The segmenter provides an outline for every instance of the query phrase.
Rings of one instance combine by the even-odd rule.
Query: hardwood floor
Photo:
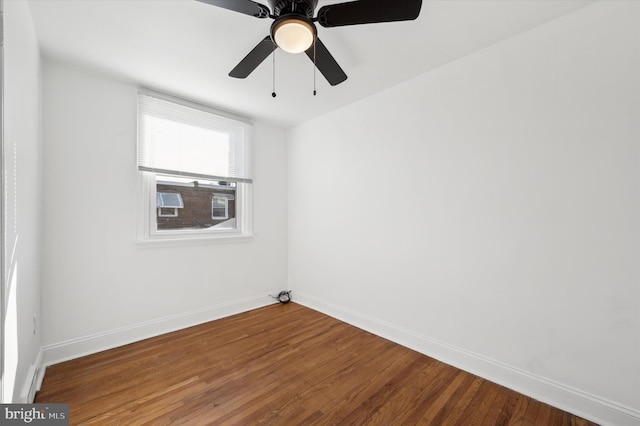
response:
[[[274,305],[52,366],[47,369],[42,388],[35,398],[38,403],[69,403],[71,424],[130,425],[247,425],[251,424],[292,425],[593,425],[587,421],[445,364],[294,303]]]

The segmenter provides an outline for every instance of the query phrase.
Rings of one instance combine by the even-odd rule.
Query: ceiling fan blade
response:
[[[228,75],[235,78],[245,78],[253,72],[271,53],[275,50],[276,46],[269,35],[261,41],[258,44]]]
[[[413,20],[419,16],[422,0],[397,0],[392,2],[387,0],[360,0],[355,1],[324,6],[319,9],[317,19],[319,24],[324,27],[332,27],[363,24],[400,21]]]
[[[317,68],[332,86],[339,84],[346,80],[347,76],[331,54],[319,38],[316,38],[315,55],[315,64]],[[314,62],[314,47],[313,45],[305,52],[310,59]]]
[[[198,1],[215,6],[234,11],[259,18],[265,18],[269,17],[269,10],[267,6],[248,0],[196,0]]]

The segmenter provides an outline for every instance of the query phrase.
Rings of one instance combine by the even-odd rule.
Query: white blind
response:
[[[138,95],[138,170],[156,173],[205,179],[252,183],[251,162],[251,127],[249,123],[213,112],[210,108],[189,102],[141,91]]]

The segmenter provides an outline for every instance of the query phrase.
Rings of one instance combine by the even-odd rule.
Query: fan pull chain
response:
[[[314,51],[313,56],[314,62],[313,83],[314,87],[313,94],[315,97],[317,92],[316,89],[316,72],[317,68],[316,63],[316,47],[317,33],[314,38],[313,45]]]
[[[272,87],[273,91],[272,92],[272,96],[274,99],[277,95],[276,94],[275,88],[276,80],[276,50],[278,49],[274,49],[272,55],[273,60],[272,61],[273,66],[272,67],[272,72],[273,76]]]

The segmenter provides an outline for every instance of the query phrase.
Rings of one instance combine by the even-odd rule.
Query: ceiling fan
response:
[[[270,35],[266,37],[228,74],[233,78],[246,78],[278,47],[290,53],[305,53],[332,86],[336,85],[346,80],[347,76],[317,35],[315,21],[324,27],[333,27],[364,24],[413,20],[417,18],[420,12],[422,0],[361,0],[323,6],[314,18],[314,13],[319,0],[265,0],[268,6],[249,0],[197,0],[204,3],[263,19],[268,18],[275,19],[271,26]]]

